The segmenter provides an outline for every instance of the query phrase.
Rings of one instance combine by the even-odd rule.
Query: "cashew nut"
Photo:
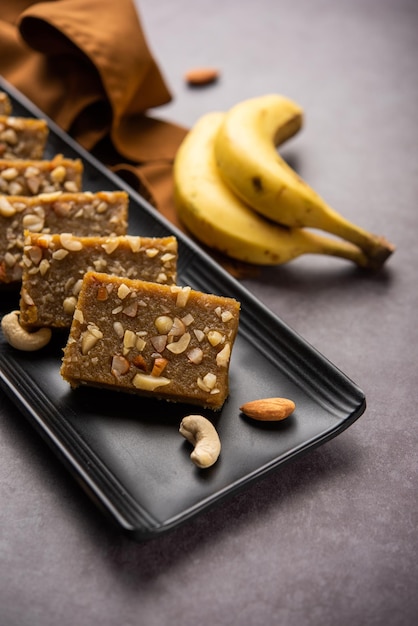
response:
[[[188,415],[182,419],[180,426],[179,431],[194,447],[190,457],[193,462],[200,468],[207,468],[214,464],[218,459],[221,449],[221,443],[217,432],[211,421],[200,415]]]
[[[19,316],[20,312],[15,310],[4,316],[1,321],[1,327],[5,338],[10,345],[17,349],[25,351],[36,351],[47,345],[50,340],[52,332],[50,328],[42,328],[36,331],[31,332],[22,327],[20,324]]]

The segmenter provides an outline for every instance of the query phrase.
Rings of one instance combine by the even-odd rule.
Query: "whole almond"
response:
[[[274,398],[269,398],[254,400],[246,403],[239,408],[247,416],[260,421],[278,421],[283,420],[293,413],[295,409],[295,403],[290,399],[278,397],[272,397]]]
[[[185,75],[185,80],[189,85],[198,86],[203,86],[216,81],[219,76],[219,72],[216,68],[208,67],[195,67],[187,71]]]

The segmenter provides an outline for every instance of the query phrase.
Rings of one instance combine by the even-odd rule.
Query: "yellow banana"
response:
[[[380,267],[394,250],[394,246],[381,237],[372,234],[350,222],[333,209],[309,186],[296,173],[277,152],[276,129],[280,127],[286,100],[282,96],[272,94],[242,101],[228,111],[217,135],[214,147],[217,165],[223,179],[238,196],[255,210],[271,220],[290,227],[310,227],[324,230],[349,241],[361,248],[373,260],[374,267]]]
[[[223,112],[212,112],[201,117],[187,135],[178,149],[174,164],[174,197],[179,218],[192,234],[204,244],[240,261],[261,265],[276,265],[285,263],[303,254],[310,253],[332,255],[350,260],[362,267],[369,267],[369,260],[358,247],[344,241],[322,236],[303,229],[282,227],[264,218],[243,203],[223,182],[217,170],[213,148],[216,135],[225,116]]]

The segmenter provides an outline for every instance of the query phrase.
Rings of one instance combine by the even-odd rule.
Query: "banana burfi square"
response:
[[[59,154],[50,160],[0,159],[0,193],[14,196],[18,195],[31,196],[58,191],[79,192],[82,187],[83,164],[81,159],[68,159]]]
[[[137,280],[132,280],[90,271],[84,277],[62,362],[61,375],[71,386],[90,385],[173,401],[188,403],[218,410],[222,407],[229,393],[229,368],[231,355],[239,324],[240,303],[234,299],[195,291],[188,286],[164,285]]]
[[[0,195],[0,283],[20,282],[22,274],[21,266],[24,241],[24,231],[43,233],[71,233],[77,236],[110,236],[127,234],[129,196],[125,191],[102,192],[56,192],[31,196],[10,196]]]
[[[41,119],[16,117],[5,115],[0,115],[0,158],[5,159],[12,159],[16,158],[29,159],[42,159],[44,154],[46,143],[48,137],[49,131],[46,121]]]
[[[12,107],[10,99],[8,95],[4,92],[0,92],[0,115],[6,116],[10,115],[12,111]]]
[[[23,271],[20,304],[20,320],[23,325],[34,328],[45,326],[59,328],[70,327],[83,277],[87,271],[98,271],[129,278],[139,278],[143,280],[165,284],[175,284],[177,265],[177,239],[173,236],[161,237],[122,236],[116,237],[76,237],[70,234],[35,234],[27,233],[23,255]],[[135,305],[131,313],[136,313]]]

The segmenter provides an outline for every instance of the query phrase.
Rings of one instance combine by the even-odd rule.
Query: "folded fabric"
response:
[[[172,190],[172,165],[175,153],[186,132],[181,126],[151,118],[146,111],[169,102],[172,96],[150,51],[133,0],[54,0],[39,2],[19,0],[3,0],[0,4],[0,73],[81,144],[120,173],[130,177],[129,182],[147,196],[150,201],[170,219],[176,222]],[[110,151],[103,146],[111,146],[112,164],[105,160]]]

